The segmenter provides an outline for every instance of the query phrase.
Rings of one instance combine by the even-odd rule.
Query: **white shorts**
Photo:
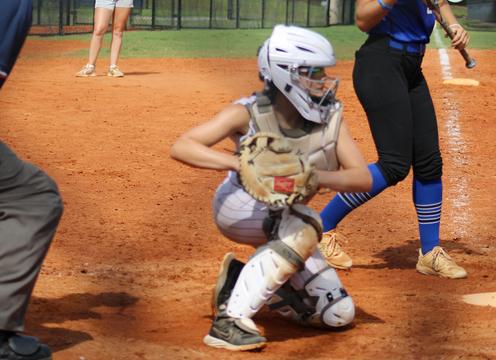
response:
[[[95,8],[104,8],[112,10],[116,7],[128,8],[132,8],[133,6],[133,0],[96,0],[95,4]]]

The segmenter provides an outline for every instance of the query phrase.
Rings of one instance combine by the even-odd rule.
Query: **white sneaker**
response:
[[[90,64],[86,64],[80,71],[76,73],[76,76],[79,77],[89,77],[96,76],[95,67],[95,65]]]
[[[118,65],[113,65],[109,67],[109,71],[108,71],[107,75],[111,77],[123,77],[124,75],[124,73],[116,66]]]

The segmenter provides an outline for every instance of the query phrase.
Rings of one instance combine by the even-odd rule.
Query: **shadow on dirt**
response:
[[[352,268],[371,269],[414,269],[416,265],[418,257],[418,250],[420,243],[418,239],[414,240],[410,240],[403,244],[395,247],[388,247],[372,256],[375,258],[383,260],[383,263],[367,264],[354,264]],[[471,247],[460,242],[458,238],[453,240],[441,240],[441,244],[448,253],[462,253],[480,255],[484,255],[484,254],[475,250]]]
[[[380,318],[369,313],[368,313],[361,308],[357,306],[355,309],[355,318],[354,323],[355,325],[360,324],[372,324],[370,323],[377,324],[383,324],[386,322]]]
[[[34,297],[31,299],[26,327],[29,333],[40,338],[50,346],[53,352],[60,351],[77,345],[83,342],[94,339],[89,333],[65,328],[52,326],[52,324],[62,324],[67,321],[74,321],[92,319],[101,319],[103,315],[91,309],[103,307],[119,308],[118,312],[123,310],[127,307],[135,304],[140,299],[123,292],[106,292],[101,294],[78,293],[70,294],[61,298],[53,299]],[[46,326],[43,324],[50,324],[50,326]]]
[[[138,76],[150,75],[161,74],[161,72],[151,72],[136,71],[132,72],[125,72],[125,76],[135,76],[140,75]]]

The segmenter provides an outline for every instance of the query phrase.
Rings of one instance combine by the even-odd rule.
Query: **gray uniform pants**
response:
[[[22,161],[4,144],[0,140],[0,330],[19,331],[24,331],[24,319],[30,297],[42,264],[62,214],[63,205],[55,182],[42,171],[34,166]]]

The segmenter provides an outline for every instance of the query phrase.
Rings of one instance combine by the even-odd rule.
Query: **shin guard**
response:
[[[277,235],[266,244],[257,250],[244,267],[240,274],[228,303],[227,312],[229,316],[238,318],[251,317],[256,314],[265,302],[295,273],[303,267],[305,261],[314,251],[322,233],[322,227],[319,215],[309,208],[301,204],[297,204],[283,210],[278,224],[278,228],[270,232]]]

